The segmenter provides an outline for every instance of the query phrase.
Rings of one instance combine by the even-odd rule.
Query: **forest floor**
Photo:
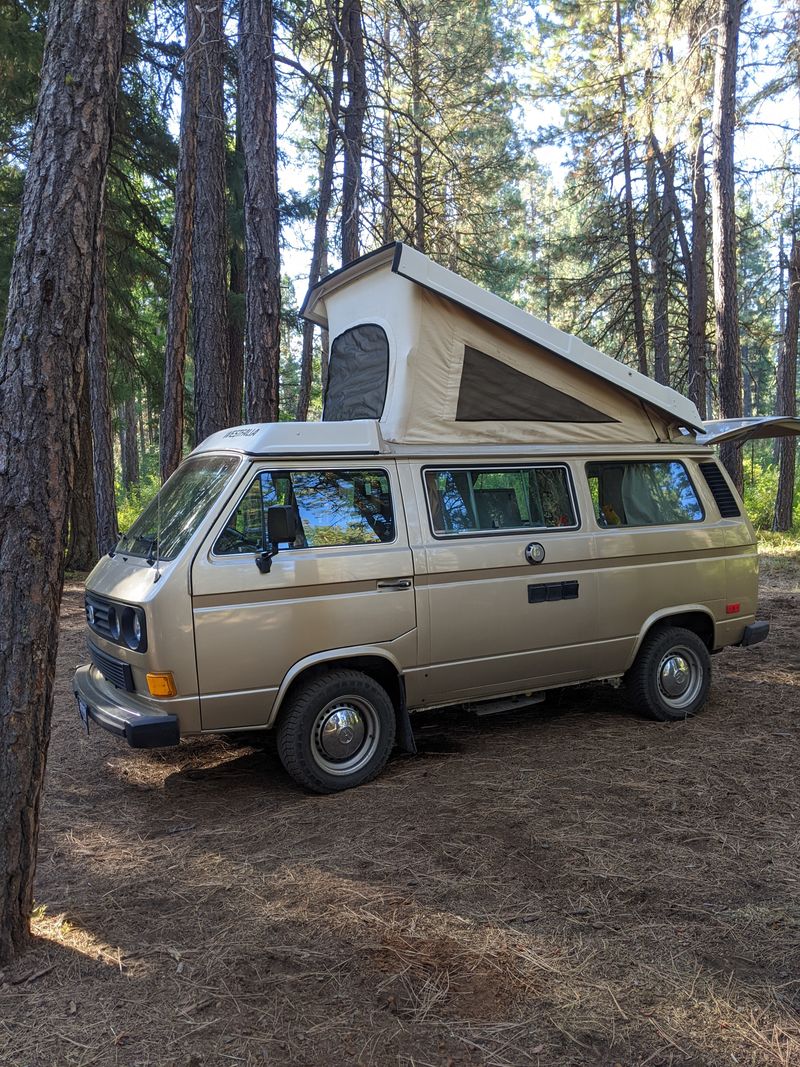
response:
[[[751,650],[728,650],[716,657],[711,703],[697,719],[673,726],[644,722],[623,708],[618,692],[599,687],[563,692],[525,714],[485,721],[443,714],[419,723],[420,757],[395,757],[378,781],[338,796],[312,797],[298,791],[268,749],[200,739],[160,753],[136,753],[98,729],[84,736],[71,693],[71,670],[85,656],[81,586],[71,582],[66,590],[55,709],[41,832],[34,945],[0,980],[0,1061],[4,1067],[76,1065],[368,1065],[645,1065],[800,1064],[800,556],[765,557],[761,614],[773,621],[770,641]]]

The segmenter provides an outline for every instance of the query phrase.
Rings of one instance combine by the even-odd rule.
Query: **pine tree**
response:
[[[196,149],[196,172],[192,245],[192,314],[194,333],[195,438],[198,443],[229,424],[229,363],[227,309],[227,274],[228,248],[226,228],[224,75],[225,40],[223,33],[223,0],[208,0],[198,11],[200,22],[197,39],[199,73]]]
[[[241,100],[241,134],[245,163],[246,335],[245,403],[247,420],[251,422],[277,421],[279,413],[280,321],[280,234],[277,167],[277,93],[274,54],[274,18],[271,0],[241,0],[239,35],[239,89]]]
[[[121,61],[126,6],[124,0],[111,0],[96,6],[51,0],[35,128],[27,168],[0,361],[0,963],[25,946],[32,905],[40,800],[49,738],[67,520],[78,448],[78,410],[86,361],[86,334],[92,283],[92,267]]]

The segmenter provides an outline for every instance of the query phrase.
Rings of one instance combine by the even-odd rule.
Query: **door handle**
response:
[[[402,579],[379,580],[377,583],[377,589],[398,590],[402,590],[411,588],[413,580],[406,578]]]

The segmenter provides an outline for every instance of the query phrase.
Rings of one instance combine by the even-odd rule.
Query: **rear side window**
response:
[[[608,462],[588,463],[586,469],[597,521],[603,527],[634,527],[695,522],[703,521],[704,513],[685,467],[678,461]]]
[[[567,469],[561,465],[540,467],[473,469],[427,469],[424,474],[433,532],[439,536],[463,535],[527,529],[573,528],[577,526],[577,516]]]
[[[252,483],[216,542],[214,552],[218,555],[253,553],[264,550],[263,534],[268,508],[277,505],[294,507],[297,516],[299,533],[293,548],[306,548],[385,543],[395,540],[395,526],[388,474],[380,470],[317,470],[288,472],[261,472]]]

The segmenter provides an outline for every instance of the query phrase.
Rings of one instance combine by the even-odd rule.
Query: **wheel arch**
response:
[[[395,657],[384,649],[376,646],[358,646],[353,648],[330,650],[307,657],[293,665],[284,677],[271,710],[267,726],[273,728],[293,690],[309,678],[316,677],[328,670],[342,668],[359,670],[379,683],[387,692],[395,709],[397,728],[397,747],[414,753],[415,749],[406,702],[405,685],[401,668]]]
[[[703,641],[710,652],[715,648],[715,620],[710,610],[702,605],[695,604],[659,610],[651,615],[643,624],[627,665],[628,670],[633,663],[644,641],[654,630],[668,626],[682,627],[695,633]]]

